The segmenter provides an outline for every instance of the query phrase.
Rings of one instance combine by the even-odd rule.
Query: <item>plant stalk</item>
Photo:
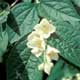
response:
[[[20,0],[14,0],[16,1],[12,3],[11,6],[12,7]]]

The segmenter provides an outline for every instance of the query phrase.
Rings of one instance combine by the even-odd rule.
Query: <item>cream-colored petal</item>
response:
[[[26,42],[28,43],[26,44],[28,48],[34,48],[31,41],[28,41],[30,42]]]
[[[39,27],[40,29],[40,24],[36,24],[34,27],[35,32],[36,31],[40,30]]]
[[[43,70],[45,73],[49,75],[53,66],[53,63],[52,63],[50,58],[45,54],[44,55],[44,62],[38,66],[39,71],[40,70]]]
[[[33,39],[28,42],[27,41],[27,46],[30,48],[34,48],[45,49],[45,43],[44,39],[40,38],[35,38]]]
[[[40,34],[39,36],[38,32],[34,31],[32,33],[28,35],[27,39],[28,41],[32,40],[36,38],[40,38]]]
[[[43,63],[39,65],[38,68],[40,70],[44,70],[44,63]]]
[[[55,48],[52,47],[48,45],[47,48],[46,52],[47,56],[54,60],[58,60],[59,58],[58,53],[60,53],[60,51]]]
[[[44,70],[45,73],[49,75],[53,66],[53,63],[49,62],[51,63],[43,63],[38,66],[39,71],[40,70]]]
[[[56,27],[54,25],[50,24],[51,28],[50,26],[50,33],[52,33],[56,32]]]
[[[41,55],[43,51],[41,51],[37,48],[35,48],[30,51],[37,57],[41,56]]]
[[[53,66],[53,63],[49,62],[51,63],[45,63],[44,68],[44,72],[48,74],[49,75]]]
[[[38,23],[34,28],[34,30],[38,32],[43,38],[48,39],[46,38],[50,37],[50,35],[56,31],[56,27],[54,26],[50,23],[49,22],[47,19],[42,19],[39,25]]]
[[[51,62],[51,58],[47,55],[45,53],[45,62],[51,63],[49,62]]]
[[[50,27],[50,22],[45,18],[43,18],[40,23],[40,25],[44,26],[45,27]]]
[[[42,19],[42,22],[41,20],[40,25],[43,25],[41,27],[44,33],[50,35],[50,34],[55,32],[56,31],[56,27],[50,23],[47,19]],[[49,36],[48,35],[48,37],[49,37]]]

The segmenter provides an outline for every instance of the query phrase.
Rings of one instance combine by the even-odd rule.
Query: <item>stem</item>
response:
[[[46,58],[46,54],[47,44],[46,47],[44,51],[43,57],[44,59],[43,58],[44,62],[44,66],[47,61]]]
[[[12,3],[11,6],[12,7],[20,0],[14,0],[16,1]]]

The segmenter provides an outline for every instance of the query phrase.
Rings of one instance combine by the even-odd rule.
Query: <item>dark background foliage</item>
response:
[[[0,63],[0,80],[6,80],[6,70],[5,61],[2,62],[4,63]],[[14,0],[0,0],[1,3],[3,1],[9,3],[10,6],[14,1],[15,3],[15,0]],[[18,0],[17,4],[18,3],[19,3],[23,0]],[[44,78],[48,75],[44,74],[45,77]],[[31,1],[34,2],[34,0]],[[11,48],[11,47],[10,46],[10,48]],[[43,80],[44,80],[44,79],[43,78]]]
[[[6,68],[4,60],[3,63],[0,63],[0,80],[6,80]],[[15,0],[4,0],[5,2],[7,2],[11,5]],[[18,3],[22,1],[20,0],[19,0]],[[0,1],[0,2],[2,1],[4,1],[2,0],[0,0]]]

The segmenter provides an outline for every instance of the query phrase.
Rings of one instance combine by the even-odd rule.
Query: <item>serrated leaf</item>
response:
[[[2,60],[2,57],[6,50],[8,43],[8,35],[6,31],[2,31],[2,26],[0,26],[0,60]]]
[[[14,47],[11,52],[9,56],[8,57],[8,58],[6,62],[7,64],[6,63],[7,69],[7,80],[42,80],[42,71],[41,73],[38,69],[38,65],[42,62],[40,60],[33,55],[27,47],[26,44],[26,40],[20,42],[15,46]]]
[[[36,9],[36,4],[34,7],[34,4],[26,3],[21,3],[17,5],[11,10],[11,14],[9,16],[8,21],[7,25],[8,23],[7,31],[9,35],[9,39],[11,43],[12,43],[19,40],[20,38],[32,31],[32,30],[35,25],[36,24],[37,24],[39,20],[38,15]]]
[[[7,20],[8,15],[10,11],[9,4],[8,3],[4,3],[0,2],[0,24],[1,24]]]
[[[38,4],[38,11],[40,16],[48,18],[52,20],[59,21],[67,21],[71,23],[73,23],[73,21],[80,21],[80,18],[76,12],[74,8],[69,0],[40,0],[40,4]]]
[[[64,57],[62,58],[64,58],[71,62],[75,65],[79,67],[80,67],[80,26],[79,28],[80,24],[80,23],[75,23],[74,21],[74,26],[69,23],[65,22],[59,22],[59,24],[58,22],[56,26],[57,30],[56,34],[57,36],[55,40],[54,36],[48,40],[50,45],[54,46],[55,47],[59,50],[60,50],[60,55]]]

